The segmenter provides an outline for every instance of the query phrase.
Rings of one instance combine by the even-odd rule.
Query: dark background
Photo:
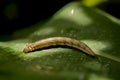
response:
[[[24,0],[15,0],[17,1],[11,0],[0,0],[0,12],[1,10],[0,15],[0,35],[5,35],[12,34],[15,30],[20,29],[27,27],[30,27],[28,26],[33,25],[40,21],[45,20],[49,18],[51,16],[61,8],[68,3],[74,0],[47,0],[49,1],[43,0],[34,0],[30,1]],[[103,9],[103,10],[112,15],[118,18],[120,18],[120,13],[119,11],[120,7],[119,3],[107,2],[109,3],[105,3],[97,7],[102,9]],[[17,9],[18,15],[16,18],[9,19],[5,14],[5,10],[8,5],[10,4],[13,3],[17,5]]]

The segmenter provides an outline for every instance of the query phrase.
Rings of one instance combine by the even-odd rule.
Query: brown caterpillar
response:
[[[78,40],[73,39],[65,37],[51,37],[53,38],[49,38],[41,40],[31,44],[27,45],[23,50],[23,52],[27,53],[30,52],[40,49],[47,47],[56,46],[60,45],[61,46],[65,46],[74,48],[78,50],[80,50],[84,52],[89,55],[94,56],[95,56],[95,53],[84,43]]]

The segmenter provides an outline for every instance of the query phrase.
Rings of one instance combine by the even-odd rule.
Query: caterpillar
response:
[[[41,40],[31,44],[27,45],[23,50],[24,53],[28,53],[33,51],[37,51],[36,50],[48,47],[57,46],[65,46],[69,47],[82,51],[87,54],[91,56],[95,56],[95,54],[92,50],[91,48],[90,48],[84,43],[78,40],[66,37],[51,37],[53,38],[49,38]]]

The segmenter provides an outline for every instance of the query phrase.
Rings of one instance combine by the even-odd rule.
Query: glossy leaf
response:
[[[76,2],[72,2],[61,9],[55,14],[47,21],[42,24],[40,23],[30,27],[23,30],[18,31],[13,34],[14,39],[3,42],[1,40],[0,45],[0,80],[32,80],[46,80],[44,79],[51,80],[118,80],[120,77],[119,78],[120,70],[120,51],[119,47],[120,41],[119,35],[120,27],[120,20],[119,20],[108,14],[104,12],[97,9],[91,8],[86,7]],[[39,40],[42,39],[50,37],[54,37],[55,36],[64,36],[69,37],[80,40],[87,44],[96,54],[95,58],[88,55],[85,55],[83,52],[77,51],[73,49],[61,48],[52,48],[39,51],[32,52],[28,54],[23,53],[23,49],[26,45],[28,43],[34,42]]]

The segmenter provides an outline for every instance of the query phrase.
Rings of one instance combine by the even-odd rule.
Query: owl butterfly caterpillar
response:
[[[47,48],[45,47],[59,46],[65,46],[69,47],[82,51],[91,56],[95,56],[95,53],[91,50],[93,49],[91,49],[84,43],[78,40],[70,38],[64,37],[51,37],[53,38],[49,38],[41,40],[31,44],[27,45],[23,50],[23,52],[27,53],[38,50],[38,49]]]

